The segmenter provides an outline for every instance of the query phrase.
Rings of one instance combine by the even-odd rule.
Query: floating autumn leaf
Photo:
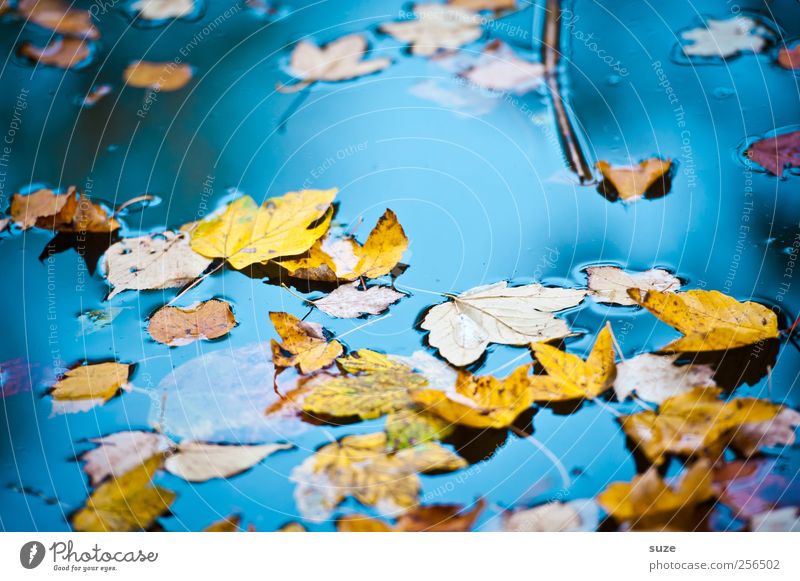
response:
[[[281,339],[282,343],[272,340],[273,362],[277,368],[297,367],[304,374],[311,373],[329,366],[343,351],[342,344],[335,340],[328,341],[325,336],[325,331],[321,325],[302,321],[288,313],[280,312],[270,312],[269,317]]]
[[[709,365],[676,365],[677,356],[667,356],[645,353],[617,364],[617,374],[613,387],[620,402],[635,393],[643,400],[660,403],[667,399],[690,391],[696,387],[715,387],[714,371]]]
[[[466,461],[438,444],[428,443],[391,453],[387,451],[387,437],[383,432],[363,435],[348,436],[339,441],[325,446],[293,470],[290,479],[297,484],[295,491],[295,500],[301,514],[311,521],[320,522],[328,518],[336,507],[346,498],[351,496],[366,506],[373,507],[381,514],[392,515],[404,512],[417,504],[420,488],[418,473],[454,471],[467,466]]]
[[[536,358],[548,374],[544,376],[536,376],[527,378],[532,400],[547,402],[572,400],[585,398],[592,399],[600,395],[610,387],[616,374],[615,357],[613,347],[613,333],[609,323],[598,334],[591,352],[585,361],[576,355],[563,351],[545,343],[533,343],[531,348]]]
[[[531,62],[521,58],[510,48],[502,42],[494,41],[486,46],[481,55],[471,68],[460,74],[469,82],[482,88],[498,91],[506,91],[518,94],[524,94],[541,86],[544,80],[544,66],[540,63]]]
[[[513,10],[516,6],[516,0],[449,0],[446,2],[450,5],[473,11],[489,11],[500,12],[508,10]]]
[[[532,342],[567,337],[571,331],[564,321],[556,318],[552,313],[576,306],[583,300],[586,292],[582,290],[545,287],[537,283],[518,287],[508,287],[506,281],[490,285],[477,287],[459,295],[450,297],[451,301],[434,306],[426,314],[421,324],[422,329],[430,331],[428,339],[431,346],[439,349],[440,355],[456,366],[464,366],[476,361],[485,351],[490,343],[513,345],[526,345]]]
[[[64,69],[75,68],[87,63],[91,55],[90,43],[82,39],[62,37],[53,39],[44,47],[38,47],[29,42],[22,42],[19,48],[19,54],[33,62],[43,65]]]
[[[240,532],[241,516],[234,514],[217,521],[213,523],[204,529],[203,532]]]
[[[795,430],[800,424],[800,413],[788,408],[784,408],[772,418],[763,422],[751,423],[740,426],[733,435],[732,446],[745,455],[753,455],[762,448],[791,445],[795,444]]]
[[[292,521],[294,522],[289,522],[280,527],[276,532],[308,532],[306,528],[300,523]]]
[[[376,315],[383,312],[406,295],[388,286],[377,285],[360,290],[360,284],[356,282],[338,287],[328,295],[311,302],[318,308],[330,316],[341,318],[355,318],[366,315]]]
[[[71,222],[60,227],[59,231],[63,232],[84,233],[110,233],[120,228],[120,225],[114,216],[109,214],[106,210],[96,203],[91,201],[85,194],[81,193]]]
[[[83,193],[76,197],[77,189],[71,186],[65,193],[58,194],[49,189],[43,188],[27,195],[13,194],[10,211],[15,222],[24,230],[34,226],[61,232],[88,233],[108,233],[120,228],[119,222],[104,209],[92,201]]]
[[[191,15],[195,9],[194,0],[139,0],[131,6],[134,10],[138,11],[139,18],[150,20],[175,19]]]
[[[579,532],[594,531],[599,523],[599,512],[597,504],[593,500],[581,499],[564,503],[559,501],[550,502],[533,508],[504,512],[502,518],[502,530],[506,532]]]
[[[753,301],[740,302],[733,298],[717,291],[694,290],[678,293],[665,293],[653,290],[642,293],[637,289],[629,289],[629,296],[661,320],[686,335],[660,350],[666,352],[694,352],[727,350],[778,337],[777,315],[770,309]]]
[[[532,405],[533,401],[530,388],[529,365],[525,365],[514,371],[508,378],[501,380],[491,376],[476,376],[464,371],[459,374],[454,393],[433,389],[421,389],[412,392],[412,399],[425,411],[437,415],[448,422],[475,428],[505,428],[511,425],[518,416]]]
[[[422,443],[441,440],[449,436],[456,426],[436,415],[421,410],[409,409],[404,409],[389,414],[386,419],[385,430],[387,437],[388,448],[395,450],[414,446]]]
[[[127,85],[138,88],[145,88],[160,92],[171,92],[183,88],[191,79],[193,75],[192,67],[184,63],[168,62],[157,62],[137,61],[128,65],[123,73],[123,80]]]
[[[182,346],[201,339],[215,339],[225,335],[237,324],[229,302],[213,299],[201,303],[195,307],[186,309],[177,307],[167,306],[161,308],[151,316],[148,326],[148,331],[151,337],[157,342],[171,346]]]
[[[754,532],[800,532],[800,508],[796,507],[786,507],[784,508],[768,511],[754,516],[750,519],[750,530]]]
[[[127,532],[146,529],[150,527],[158,517],[167,512],[176,497],[175,493],[160,487],[151,485],[152,479],[164,459],[159,456],[155,456],[121,476],[113,478],[96,489],[86,503],[71,519],[74,530],[84,532]]]
[[[681,281],[664,269],[652,269],[641,272],[625,271],[615,266],[593,266],[586,269],[590,293],[598,302],[615,304],[627,306],[636,305],[636,301],[630,298],[627,291],[631,288],[636,288],[641,291],[656,290],[663,292],[675,292],[680,289]]]
[[[91,11],[76,9],[61,0],[20,0],[17,7],[18,12],[29,21],[52,31],[57,34],[89,39],[98,39],[100,35],[98,29],[93,25]]]
[[[612,166],[608,161],[600,161],[595,165],[601,172],[607,183],[609,183],[623,202],[634,202],[645,196],[650,189],[659,181],[664,182],[666,176],[671,169],[672,163],[670,159],[650,158],[633,167],[627,166]]]
[[[184,233],[165,232],[132,238],[126,238],[112,245],[106,252],[104,268],[107,280],[112,290],[107,298],[111,298],[125,290],[147,290],[180,287],[196,279],[208,268],[212,260],[198,254],[191,249],[189,236]]]
[[[598,496],[597,501],[616,521],[626,524],[632,530],[686,531],[695,530],[698,524],[695,512],[696,508],[713,497],[712,480],[709,463],[705,461],[698,461],[685,471],[679,483],[673,486],[664,481],[655,468],[651,468],[642,475],[638,475],[629,483],[617,482],[610,485]]]
[[[327,231],[332,214],[331,204],[337,193],[336,189],[324,190],[304,190],[269,199],[259,207],[251,197],[243,196],[230,203],[223,212],[209,217],[199,222],[191,233],[191,246],[194,251],[209,258],[224,258],[237,269],[287,256],[299,255],[305,252]]]
[[[412,403],[409,393],[410,388],[427,385],[427,380],[411,368],[394,360],[383,354],[363,349],[337,361],[347,374],[335,376],[316,382],[302,400],[302,408],[307,414],[340,417],[358,416],[362,419],[372,419],[410,407]]]
[[[399,516],[394,526],[388,524],[381,520],[358,514],[347,515],[337,520],[336,524],[338,532],[469,532],[485,506],[485,501],[480,499],[471,510],[465,510],[464,505],[452,504],[444,504],[421,506],[417,506]]]
[[[337,81],[348,80],[370,74],[384,69],[391,65],[392,61],[387,58],[380,58],[367,60],[363,59],[367,46],[366,38],[359,34],[352,34],[340,38],[322,47],[305,40],[298,43],[292,52],[290,59],[290,67],[293,75],[303,81],[289,88],[278,84],[278,89],[283,92],[293,92],[303,88],[316,81]]]
[[[707,454],[716,457],[726,447],[737,430],[746,425],[770,420],[782,410],[781,406],[753,398],[738,398],[727,401],[720,400],[719,396],[722,390],[717,388],[696,388],[691,391],[665,400],[657,412],[649,410],[624,417],[621,421],[623,430],[650,461],[657,465],[663,463],[665,454],[688,456]]]
[[[167,457],[164,464],[165,470],[190,482],[203,482],[216,478],[228,478],[249,469],[277,451],[291,449],[293,445],[287,444],[240,445],[224,445],[189,441],[179,444],[174,453]]]
[[[116,478],[120,477],[146,462],[156,455],[160,457],[174,446],[173,442],[159,433],[140,431],[124,431],[89,440],[99,446],[81,455],[80,460],[84,462],[83,468],[89,477],[91,483],[95,486],[110,476]]]
[[[408,246],[408,240],[394,212],[387,209],[369,235],[363,246],[351,237],[334,237],[329,235],[315,242],[306,256],[278,261],[279,265],[287,270],[291,276],[316,281],[352,281],[362,277],[373,279],[389,274],[397,265]]]
[[[800,168],[800,131],[794,131],[759,140],[755,142],[747,149],[746,154],[749,158],[763,167],[773,175],[782,176],[786,168]]]
[[[52,388],[50,392],[54,400],[54,409],[60,409],[57,403],[77,404],[61,406],[64,411],[83,411],[104,403],[116,395],[122,389],[128,389],[128,380],[132,365],[111,362],[79,366],[67,371],[64,375]]]
[[[791,48],[787,47],[784,47],[780,49],[777,60],[781,67],[792,70],[800,69],[800,44],[797,44]]]
[[[417,4],[413,8],[416,19],[384,24],[380,26],[381,31],[399,40],[411,44],[411,50],[413,54],[423,56],[431,56],[441,49],[455,50],[482,37],[481,17],[473,12],[456,6],[436,4]]]
[[[681,34],[682,39],[691,43],[682,45],[683,54],[690,56],[727,58],[745,52],[759,53],[767,46],[767,37],[771,35],[770,31],[754,19],[742,16],[737,16],[726,20],[717,20],[709,19],[704,26],[686,31]]]

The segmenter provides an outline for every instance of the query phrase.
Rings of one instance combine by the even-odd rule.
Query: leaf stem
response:
[[[210,271],[195,279],[190,285],[186,287],[182,290],[172,299],[168,302],[166,306],[170,306],[176,301],[190,290],[199,284],[208,277],[214,274],[220,270],[224,265],[224,261],[222,261],[215,267]]]
[[[548,448],[541,442],[531,434],[529,434],[513,425],[509,427],[515,434],[529,442],[533,445],[549,459],[558,472],[562,481],[562,484],[565,489],[569,489],[571,487],[572,483],[568,473],[565,467],[558,457]]]

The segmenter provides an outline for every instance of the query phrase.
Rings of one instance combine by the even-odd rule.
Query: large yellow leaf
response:
[[[408,246],[408,240],[396,216],[392,210],[387,209],[369,235],[363,246],[351,237],[336,237],[329,234],[324,238],[315,242],[306,256],[278,261],[278,264],[287,270],[291,276],[310,280],[330,282],[337,281],[352,281],[361,277],[376,278],[390,273],[400,260]]]
[[[738,398],[725,401],[718,399],[721,390],[717,388],[696,388],[688,392],[665,400],[657,412],[648,410],[622,418],[622,426],[625,432],[653,463],[661,464],[668,453],[690,456],[703,454],[718,455],[741,426],[770,420],[781,411],[782,406],[754,398]]]
[[[685,335],[661,350],[672,352],[693,352],[725,350],[749,345],[763,340],[775,338],[779,335],[776,315],[771,309],[754,302],[740,302],[733,298],[717,291],[693,290],[680,293],[666,293],[652,290],[643,294],[637,289],[629,289],[629,296],[657,317]]]
[[[277,369],[297,366],[302,373],[310,373],[331,365],[343,350],[342,344],[335,340],[328,341],[325,336],[324,330],[321,325],[302,321],[290,314],[282,312],[270,312],[269,317],[284,342],[271,341],[273,361]]]
[[[340,365],[348,374],[331,377],[316,383],[303,400],[301,409],[310,415],[319,414],[336,417],[358,416],[362,419],[373,419],[388,413],[405,409],[412,405],[409,393],[409,389],[426,385],[427,381],[422,375],[415,373],[412,368],[394,361],[385,355],[369,350],[361,350],[350,356],[339,360]]]
[[[201,220],[192,232],[192,249],[209,258],[225,258],[235,268],[240,269],[256,263],[262,263],[282,257],[303,254],[327,231],[332,213],[331,204],[336,194],[336,189],[324,190],[303,190],[267,200],[264,205],[258,206],[250,196],[244,196],[230,203],[223,213]]]
[[[586,361],[582,360],[579,356],[565,352],[545,343],[536,343],[531,346],[536,358],[547,372],[547,376],[538,376],[530,378],[531,394],[534,401],[560,401],[584,398],[591,399],[600,395],[610,387],[614,379],[616,372],[612,330],[609,323],[598,334],[592,350]]]
[[[147,529],[157,518],[168,510],[176,496],[174,492],[158,487],[151,486],[152,477],[161,465],[164,456],[157,454],[139,466],[119,477],[113,478],[96,489],[87,502],[72,518],[73,527],[76,531],[97,532],[123,532]]]
[[[395,515],[405,511],[417,504],[420,488],[418,473],[451,471],[466,467],[466,462],[454,453],[436,444],[428,443],[391,453],[387,451],[387,438],[383,432],[348,437],[323,447],[292,472],[291,480],[296,483],[295,497],[298,508],[305,518],[318,522],[325,520],[344,499],[351,496],[363,504],[374,508],[382,514]]]
[[[97,364],[80,366],[67,371],[62,379],[56,383],[52,390],[51,394],[55,400],[99,400],[106,401],[115,395],[119,389],[127,384],[131,365],[112,362],[106,362]]]
[[[412,398],[424,410],[435,414],[451,423],[477,428],[505,428],[512,424],[518,415],[530,407],[533,402],[529,385],[529,365],[525,365],[514,371],[508,378],[501,380],[491,376],[476,376],[466,372],[460,372],[454,394],[435,389],[417,390],[412,393]]]

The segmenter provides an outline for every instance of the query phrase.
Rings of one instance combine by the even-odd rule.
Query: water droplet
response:
[[[718,87],[713,90],[713,96],[718,99],[722,100],[730,97],[736,94],[736,92],[733,88],[727,87]]]
[[[618,75],[611,75],[606,78],[606,80],[607,84],[611,86],[615,86],[619,84],[621,81],[621,77]]]

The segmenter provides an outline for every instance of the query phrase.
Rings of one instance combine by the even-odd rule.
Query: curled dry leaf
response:
[[[194,0],[139,0],[131,6],[137,11],[140,18],[147,20],[157,20],[181,18],[190,15],[194,12],[195,8]]]
[[[17,9],[20,14],[31,22],[48,29],[58,34],[88,39],[98,39],[100,34],[97,28],[93,25],[90,11],[77,9],[70,6],[71,2],[67,3],[62,0],[20,0]]]
[[[520,58],[514,51],[502,42],[494,41],[486,46],[481,55],[471,68],[460,74],[469,82],[482,88],[498,91],[506,91],[518,94],[523,94],[542,86],[545,70],[543,65]]]
[[[586,291],[573,289],[551,288],[536,284],[514,287],[510,287],[504,282],[474,288],[460,295],[451,297],[451,301],[434,306],[426,314],[421,324],[422,329],[430,331],[428,339],[431,346],[439,349],[440,355],[457,367],[467,365],[479,359],[490,343],[513,345],[524,345],[534,342],[566,337],[571,331],[565,322],[554,317],[552,313],[576,306],[584,299]]]
[[[329,294],[311,302],[318,308],[330,316],[341,318],[355,318],[366,315],[376,315],[385,311],[388,307],[407,295],[399,292],[388,286],[372,286],[359,291],[359,283],[355,282],[350,284],[339,286]]]
[[[332,215],[331,205],[337,193],[336,189],[324,190],[305,190],[287,193],[283,196],[269,199],[259,207],[251,197],[243,196],[230,203],[222,213],[218,213],[199,222],[191,233],[191,246],[194,251],[209,258],[225,258],[236,270],[258,263],[264,263],[282,257],[303,254],[327,231]]]
[[[785,168],[800,168],[800,131],[794,131],[759,140],[753,143],[746,152],[747,156],[775,176],[783,176]]]
[[[92,485],[96,486],[108,477],[120,477],[157,455],[161,456],[174,446],[173,442],[159,433],[140,431],[124,431],[89,440],[99,446],[81,455],[80,460],[84,462],[83,468],[89,477]]]
[[[205,528],[203,532],[239,532],[241,529],[241,515],[234,514],[215,522]]]
[[[151,316],[148,326],[148,331],[151,337],[157,342],[171,346],[182,346],[201,339],[215,339],[225,335],[237,324],[229,302],[213,299],[200,303],[197,307],[187,309],[169,306],[162,307]]]
[[[613,387],[620,402],[635,393],[643,400],[658,403],[691,390],[696,387],[715,387],[714,369],[707,365],[676,365],[677,356],[666,356],[647,353],[639,355],[617,364],[617,374]]]
[[[86,503],[71,519],[74,530],[84,532],[125,532],[148,529],[157,518],[168,511],[176,496],[172,491],[151,485],[152,478],[164,459],[160,456],[154,456],[145,462],[121,476],[113,478],[96,489]]]
[[[340,280],[352,281],[362,277],[375,278],[389,274],[399,262],[408,246],[408,240],[394,212],[387,209],[369,235],[363,246],[351,237],[334,237],[329,234],[312,245],[306,256],[278,261],[279,265],[287,270],[290,276],[310,280],[328,282]]]
[[[635,530],[694,530],[698,523],[694,514],[697,506],[709,500],[714,496],[710,466],[707,461],[700,460],[687,469],[677,485],[671,486],[663,480],[655,468],[650,468],[645,474],[636,476],[631,483],[616,482],[610,485],[597,498],[598,503],[616,520]]]
[[[657,290],[663,292],[675,292],[680,289],[681,281],[664,269],[652,269],[641,272],[624,271],[618,267],[610,266],[596,266],[586,268],[588,279],[588,287],[592,296],[599,302],[629,306],[638,304],[628,294],[628,289],[637,287],[640,291]]]
[[[104,268],[107,280],[112,289],[108,299],[125,290],[147,290],[180,287],[199,277],[213,261],[196,253],[191,249],[188,234],[166,231],[161,233],[132,238],[126,238],[114,244],[106,251]]]
[[[777,315],[770,309],[756,302],[740,302],[733,298],[717,291],[694,290],[678,293],[665,293],[653,290],[643,293],[636,289],[629,289],[629,296],[660,319],[685,335],[661,350],[665,352],[699,352],[731,349],[778,337]]]
[[[387,440],[384,432],[363,435],[348,436],[334,443],[324,446],[294,470],[290,479],[297,484],[295,491],[295,499],[301,514],[311,521],[320,522],[328,518],[335,508],[346,498],[351,496],[366,506],[374,507],[381,514],[394,515],[405,511],[417,504],[420,488],[418,473],[433,472],[447,472],[466,467],[466,461],[438,444],[428,443],[391,453],[387,451]]]
[[[103,403],[116,395],[120,389],[127,386],[132,365],[113,362],[106,362],[97,364],[78,366],[66,372],[63,377],[52,387],[51,394],[54,400],[66,401],[83,400],[91,400],[96,403]]]
[[[800,44],[796,44],[795,46],[790,48],[788,46],[780,49],[777,61],[781,67],[792,70],[800,69]]]
[[[599,523],[599,512],[597,504],[593,500],[581,499],[564,503],[559,501],[550,502],[533,508],[504,512],[502,518],[502,529],[507,532],[579,532],[594,531]]]
[[[368,60],[362,60],[367,49],[367,42],[365,36],[358,34],[352,34],[340,38],[322,47],[317,46],[312,42],[304,40],[298,43],[292,52],[290,59],[290,65],[293,75],[305,82],[294,86],[300,89],[315,81],[339,81],[352,79],[373,73],[384,69],[391,65],[391,60],[387,58],[380,58]],[[287,89],[292,90],[293,86]]]
[[[529,381],[529,365],[524,365],[502,380],[489,376],[476,376],[466,372],[460,372],[454,392],[448,392],[435,389],[421,389],[412,392],[412,399],[426,412],[435,414],[451,424],[459,424],[475,428],[505,428],[512,424],[517,417],[533,404]]]
[[[685,55],[690,56],[727,58],[745,52],[761,52],[767,45],[766,37],[770,35],[770,31],[752,18],[741,16],[737,16],[726,20],[717,20],[709,19],[705,26],[686,31],[681,34],[682,39],[691,43],[681,46]]]
[[[123,80],[127,85],[138,88],[145,88],[160,92],[171,92],[183,88],[191,79],[193,75],[192,67],[184,63],[168,62],[161,63],[157,62],[137,61],[128,65],[123,73]]]
[[[453,504],[444,504],[421,506],[416,506],[398,517],[396,525],[392,526],[381,520],[358,514],[347,515],[337,520],[336,525],[338,532],[469,532],[485,506],[485,501],[481,498],[472,509],[468,510],[463,505]]]
[[[795,443],[795,430],[800,424],[800,413],[792,409],[783,408],[776,416],[766,421],[742,425],[736,431],[733,437],[732,446],[745,455],[753,455],[762,448],[791,445]]]
[[[269,317],[281,339],[282,343],[272,340],[271,344],[273,357],[273,362],[277,368],[297,367],[304,375],[330,366],[343,351],[342,344],[335,340],[328,341],[325,336],[325,331],[321,325],[302,321],[290,314],[282,312],[270,312]]]
[[[33,62],[43,65],[64,69],[75,68],[87,62],[91,54],[90,46],[88,42],[82,39],[64,37],[51,40],[45,47],[38,47],[29,42],[23,42],[19,48],[19,54]]]
[[[15,222],[24,230],[34,226],[60,232],[87,233],[108,233],[120,228],[119,222],[105,210],[82,193],[76,197],[77,189],[71,186],[66,193],[58,194],[49,189],[41,189],[27,195],[13,194],[10,212]]]
[[[411,44],[412,54],[424,56],[431,56],[441,49],[455,50],[482,37],[481,17],[473,12],[456,6],[435,4],[417,4],[412,8],[417,19],[381,24],[381,31],[397,39]]]
[[[753,516],[750,520],[750,530],[754,532],[800,532],[800,508],[796,507],[786,507],[780,509],[772,510]]]
[[[173,454],[167,457],[164,464],[165,470],[190,482],[204,482],[214,478],[227,478],[247,470],[275,452],[293,448],[291,444],[233,445],[224,445],[189,441],[179,444]]]
[[[610,388],[616,374],[615,357],[613,347],[613,333],[608,322],[598,334],[591,352],[585,362],[578,356],[558,349],[545,343],[537,343],[530,345],[533,353],[546,372],[547,376],[536,376],[527,378],[533,401],[551,402],[556,401],[565,401],[584,398],[593,399]]]
[[[633,167],[621,166],[613,166],[606,161],[600,161],[595,165],[610,184],[623,202],[633,202],[638,200],[646,194],[650,188],[665,176],[670,170],[673,163],[669,159],[651,158],[640,162],[638,166]]]
[[[621,420],[624,431],[650,461],[657,465],[663,464],[666,453],[687,456],[707,454],[713,457],[718,456],[729,443],[735,432],[744,425],[769,421],[781,411],[781,406],[753,398],[738,398],[725,401],[718,399],[722,390],[717,388],[696,388],[691,391],[665,400],[657,412],[649,410],[626,416]]]

